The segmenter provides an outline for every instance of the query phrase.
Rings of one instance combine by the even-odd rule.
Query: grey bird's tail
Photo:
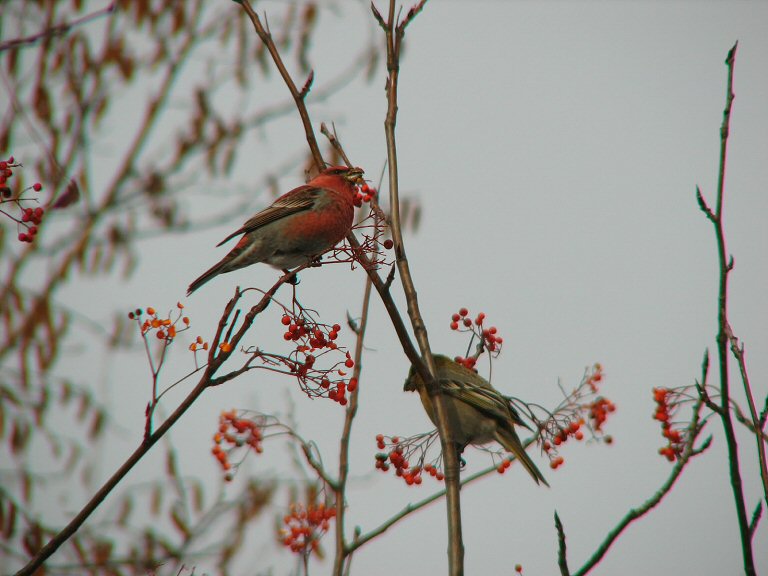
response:
[[[550,486],[542,474],[534,463],[527,454],[516,433],[512,430],[499,429],[496,433],[496,440],[508,451],[515,455],[516,459],[521,463],[536,482],[538,484],[542,483],[548,487]]]

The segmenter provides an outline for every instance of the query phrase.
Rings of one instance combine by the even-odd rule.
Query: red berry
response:
[[[33,190],[37,192],[38,192],[42,189],[42,185],[39,183],[35,183],[33,186]]]

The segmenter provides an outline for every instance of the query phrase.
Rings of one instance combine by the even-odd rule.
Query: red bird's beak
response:
[[[349,169],[345,175],[345,178],[349,181],[353,183],[360,184],[364,184],[365,182],[363,178],[364,172],[363,168],[354,167]]]

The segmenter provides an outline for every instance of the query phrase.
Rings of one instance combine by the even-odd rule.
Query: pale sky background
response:
[[[619,406],[606,428],[615,438],[614,446],[566,446],[566,465],[553,473],[542,456],[532,454],[552,486],[539,489],[518,466],[466,488],[462,495],[467,574],[510,574],[519,562],[528,576],[557,573],[553,511],[559,512],[567,532],[570,567],[577,570],[629,508],[645,502],[665,479],[671,467],[656,451],[663,445],[650,388],[693,384],[707,347],[715,358],[717,263],[714,233],[695,202],[695,185],[714,203],[728,49],[738,40],[725,211],[728,246],[737,264],[731,276],[730,317],[735,332],[746,344],[751,379],[760,405],[768,392],[768,332],[766,317],[768,225],[768,2],[466,2],[433,0],[408,30],[400,83],[398,138],[401,190],[424,206],[421,228],[406,245],[434,351],[460,354],[467,342],[448,330],[449,315],[461,306],[484,312],[505,338],[504,352],[494,367],[494,384],[503,392],[552,407],[559,400],[558,378],[567,389],[577,384],[585,368],[599,360],[606,370],[603,392]],[[693,461],[660,507],[626,530],[593,575],[737,574],[742,564],[720,425],[714,418],[708,427],[715,440],[709,452]],[[59,299],[106,322],[114,310],[151,305],[163,310],[182,300],[193,320],[192,334],[209,335],[234,285],[268,287],[278,275],[265,265],[222,276],[188,299],[183,296],[190,281],[226,253],[213,246],[268,200],[254,195],[250,212],[217,228],[144,243],[138,271],[127,281],[71,282]],[[354,431],[348,525],[370,530],[411,502],[430,495],[436,484],[427,478],[421,488],[407,488],[391,474],[374,473],[375,433],[408,435],[431,428],[416,396],[400,391],[408,366],[380,303],[374,297],[361,385],[361,407]],[[220,410],[236,407],[286,414],[290,389],[302,435],[316,440],[332,470],[343,413],[335,403],[302,398],[291,381],[255,373],[206,393],[171,434],[183,472],[214,483],[219,471],[208,450]],[[417,513],[355,554],[353,574],[404,574],[444,573],[447,561],[444,504]],[[334,121],[351,158],[376,179],[385,161],[383,69],[370,84],[356,80],[334,99],[311,108],[315,124]],[[293,115],[254,137],[234,176],[217,190],[189,190],[189,215],[199,217],[237,202],[274,164],[303,149],[301,126]],[[140,438],[150,378],[141,357],[122,355],[101,360],[102,398],[120,411],[124,445],[104,448],[103,476],[108,476]],[[341,71],[368,34],[379,34],[364,3],[337,2],[338,11],[322,11],[312,57],[318,82]],[[364,273],[339,266],[304,272],[300,288],[302,301],[334,323],[359,313]],[[252,562],[242,574],[289,573],[294,559],[270,540],[271,517],[254,529]],[[749,513],[761,497],[753,439],[740,433],[742,464]],[[249,470],[283,477],[295,475],[277,444],[267,446],[262,457],[250,459]],[[128,477],[129,484],[155,478],[162,463],[158,449]],[[768,572],[768,528],[764,518],[753,540],[759,571]],[[250,332],[255,345],[280,332],[276,309]],[[278,82],[253,92],[249,105],[255,108],[284,93]],[[169,382],[191,366],[181,344],[166,373]],[[468,472],[488,465],[485,453],[468,450]],[[83,366],[83,355],[61,364],[63,374]],[[115,123],[114,144],[129,133],[131,125]],[[302,183],[298,174],[280,182],[283,191]],[[195,573],[213,573],[213,567],[200,558]],[[315,563],[312,574],[328,573],[331,563]],[[174,104],[186,105],[182,91]]]

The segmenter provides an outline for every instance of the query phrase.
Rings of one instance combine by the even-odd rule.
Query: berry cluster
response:
[[[591,373],[587,373],[584,386],[585,385],[589,387],[593,393],[597,393],[598,389],[598,385],[602,382],[603,377],[602,366],[600,363],[594,363],[593,369]]]
[[[377,449],[382,450],[389,448],[389,452],[380,452],[375,455],[376,464],[375,468],[387,473],[391,467],[395,467],[395,475],[403,479],[408,486],[422,484],[422,471],[427,473],[438,481],[442,481],[444,476],[435,465],[428,463],[423,463],[425,452],[435,435],[421,435],[406,439],[402,439],[398,437],[386,437],[380,433],[376,437]],[[409,460],[417,451],[422,451],[419,460],[419,465],[411,467]],[[426,438],[426,442],[422,441]]]
[[[549,456],[551,469],[556,469],[564,464],[564,458],[559,453],[559,448],[571,438],[581,442],[585,437],[584,427],[589,431],[592,440],[601,441],[612,444],[612,437],[604,433],[603,427],[610,413],[616,411],[616,406],[604,396],[595,396],[598,392],[598,385],[604,380],[602,364],[597,363],[586,371],[578,387],[573,390],[549,418],[540,426],[542,437],[542,449]]]
[[[188,329],[190,322],[189,318],[183,315],[182,311],[184,307],[179,301],[176,306],[178,311],[177,317],[173,320],[170,317],[170,312],[168,318],[163,318],[159,317],[156,310],[152,307],[148,307],[146,313],[150,316],[142,321],[143,312],[140,308],[128,313],[129,319],[136,320],[139,325],[142,337],[144,337],[154,330],[156,338],[170,344],[178,333]],[[177,329],[177,327],[181,321],[182,327]]]
[[[38,232],[38,226],[41,224],[44,213],[44,209],[42,207],[30,208],[22,209],[21,218],[21,222],[27,226],[27,232],[20,232],[18,236],[18,241],[31,243]]]
[[[280,541],[293,552],[307,555],[318,550],[321,538],[330,529],[330,520],[336,516],[336,510],[332,507],[326,507],[323,503],[304,506],[300,504],[292,504],[290,513],[283,518],[284,527],[279,530]]]
[[[596,399],[589,407],[589,416],[592,426],[595,431],[602,431],[602,426],[607,419],[608,415],[616,410],[616,406],[609,400],[601,396]]]
[[[288,328],[283,336],[284,340],[296,342],[300,340],[305,341],[313,352],[318,349],[327,348],[333,350],[338,347],[334,342],[338,337],[338,333],[341,329],[340,324],[334,324],[329,330],[327,326],[316,324],[312,325],[307,322],[305,318],[293,318],[287,314],[284,314],[281,319],[281,323]]]
[[[189,345],[189,350],[193,352],[197,352],[199,350],[207,351],[209,347],[209,343],[203,340],[202,336],[197,336],[196,341]]]
[[[470,349],[476,338],[480,342],[477,346],[477,351],[475,355],[466,358],[459,356],[453,358],[456,362],[463,365],[468,368],[473,370],[477,359],[482,352],[487,349],[496,358],[500,353],[503,342],[503,338],[497,335],[498,331],[495,326],[485,327],[486,314],[482,312],[478,313],[474,320],[469,317],[469,309],[462,307],[456,313],[452,314],[450,326],[451,330],[462,332],[468,332],[472,335],[469,347]]]
[[[659,454],[667,458],[670,462],[674,462],[683,452],[685,445],[684,433],[679,430],[673,429],[673,425],[672,418],[677,411],[679,405],[677,401],[677,394],[672,390],[665,388],[654,388],[653,391],[654,400],[657,406],[654,418],[661,423],[663,437],[667,440],[668,444],[659,449]]]
[[[558,432],[550,439],[546,440],[542,443],[542,448],[550,457],[550,467],[554,470],[564,464],[564,457],[557,452],[557,448],[566,443],[568,439],[572,437],[579,441],[583,440],[584,436],[583,432],[581,428],[585,423],[584,418],[570,422],[560,427]]]
[[[257,421],[247,417],[239,416],[234,409],[226,412],[222,412],[219,418],[219,429],[213,437],[214,445],[211,452],[225,472],[225,480],[230,481],[234,478],[230,456],[235,449],[245,446],[259,454],[263,452],[262,442],[263,438],[263,431],[266,421],[264,416]],[[222,444],[229,445],[225,449]]]
[[[20,197],[27,191],[41,192],[42,188],[41,183],[36,183],[22,191],[16,198],[12,198],[13,193],[7,183],[8,179],[13,176],[13,168],[22,167],[20,163],[16,162],[13,156],[4,161],[0,161],[0,205],[10,202],[16,205],[21,212],[18,218],[13,216],[1,208],[0,213],[4,214],[16,222],[19,228],[24,230],[19,232],[18,239],[20,242],[31,243],[34,239],[38,232],[38,227],[41,223],[46,210],[41,207],[30,208],[32,207],[23,208],[20,203],[24,200]]]
[[[364,202],[368,203],[375,198],[378,192],[375,188],[371,187],[366,183],[358,187],[357,192],[354,198],[353,202],[356,207],[361,207]]]
[[[496,469],[499,474],[503,474],[511,465],[512,459],[514,458],[510,457],[505,457],[507,458],[502,459]]]
[[[327,397],[343,406],[348,403],[347,393],[355,392],[358,383],[356,378],[345,379],[347,369],[354,368],[354,362],[349,352],[342,350],[336,343],[341,328],[340,324],[328,325],[311,321],[305,317],[294,314],[286,309],[280,321],[287,328],[283,336],[285,340],[296,344],[295,348],[288,357],[260,353],[265,364],[276,365],[283,365],[289,373],[297,377],[302,388],[309,396]],[[320,368],[316,366],[318,359],[330,353],[344,354],[344,360],[338,361],[330,368]]]
[[[0,198],[3,202],[8,200],[12,195],[12,191],[7,185],[7,180],[13,176],[13,172],[12,168],[21,167],[21,164],[16,162],[13,156],[4,161],[0,161]],[[38,183],[34,186],[40,186]]]

